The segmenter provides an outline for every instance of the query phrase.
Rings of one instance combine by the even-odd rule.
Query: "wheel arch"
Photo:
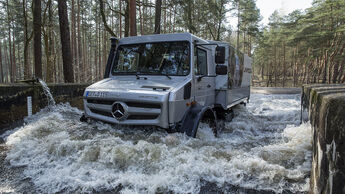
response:
[[[185,132],[187,135],[195,138],[197,133],[197,131],[200,121],[206,118],[210,119],[210,122],[211,120],[213,126],[216,127],[217,125],[217,117],[215,111],[209,106],[203,106],[198,104],[194,104],[196,105],[190,107],[185,113],[181,122],[180,131],[181,132]]]

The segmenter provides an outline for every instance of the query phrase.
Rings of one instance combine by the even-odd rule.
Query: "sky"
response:
[[[312,6],[312,1],[314,0],[257,0],[256,2],[257,6],[260,10],[260,13],[262,17],[261,24],[266,25],[268,24],[268,20],[271,15],[275,10],[279,10],[283,15],[286,15],[297,9],[299,9],[303,10]],[[229,20],[228,20],[233,28],[235,29],[237,25],[237,18],[229,14],[228,16]]]
[[[260,12],[262,16],[263,17],[261,22],[266,25],[268,24],[268,19],[272,13],[276,10],[281,10],[284,15],[289,13],[297,9],[304,9],[312,6],[312,0],[257,0],[257,6],[260,10]]]

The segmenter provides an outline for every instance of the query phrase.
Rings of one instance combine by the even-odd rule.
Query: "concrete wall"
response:
[[[38,111],[47,105],[47,99],[43,92],[41,85],[37,84],[11,84],[5,85],[1,84],[0,87],[0,134],[10,126],[14,123],[23,119],[27,114],[27,96],[32,96],[33,109],[33,113]],[[69,102],[71,105],[82,109],[82,97],[84,90],[89,84],[48,84],[48,88],[49,87],[54,98],[57,103],[64,102]]]
[[[310,182],[310,193],[318,194],[319,193],[345,193],[345,85],[305,85],[302,89],[302,106],[311,123],[313,130],[313,158]]]

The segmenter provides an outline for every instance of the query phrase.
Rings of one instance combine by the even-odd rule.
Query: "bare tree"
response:
[[[33,36],[33,34],[32,30],[29,36],[28,29],[27,12],[27,1],[25,0],[23,0],[23,9],[24,27],[24,63],[24,78],[27,79],[31,76],[31,73],[28,58],[29,45],[31,40],[32,40]]]
[[[64,80],[66,83],[70,83],[74,82],[74,76],[73,72],[72,59],[70,41],[70,35],[68,17],[66,0],[58,0],[58,8],[59,18],[60,32],[61,42],[62,52],[63,64]]]
[[[41,33],[41,27],[42,23],[41,18],[41,0],[33,0],[33,23],[34,43],[34,62],[35,72],[35,76],[39,78],[42,78],[42,52]]]
[[[162,0],[156,0],[155,11],[155,28],[154,33],[156,34],[160,34],[161,30],[161,12]]]
[[[136,0],[129,0],[130,2],[130,9],[129,7],[130,13],[130,36],[135,36],[137,35],[136,22]]]
[[[82,83],[84,80],[84,63],[82,61],[82,43],[81,36],[82,38],[81,31],[81,18],[80,14],[81,10],[80,5],[80,0],[77,0],[77,43],[77,50],[78,54],[76,56],[77,60],[76,58],[77,63],[79,66],[79,70],[80,76],[79,74],[80,80]]]
[[[1,80],[0,81],[3,83],[5,81],[3,71],[2,56],[2,49],[1,45],[2,47],[1,43],[1,39],[0,42],[0,72]]]

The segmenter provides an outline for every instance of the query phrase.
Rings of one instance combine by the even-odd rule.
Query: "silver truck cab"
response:
[[[200,120],[207,116],[216,132],[217,118],[227,115],[234,105],[248,101],[250,93],[251,61],[249,57],[238,54],[228,43],[203,40],[189,33],[180,33],[178,34],[171,34],[149,35],[123,38],[119,40],[113,38],[106,68],[104,79],[87,87],[84,93],[84,107],[85,113],[80,120],[93,119],[123,125],[137,125],[156,126],[174,131],[184,132],[191,136],[195,137]]]

